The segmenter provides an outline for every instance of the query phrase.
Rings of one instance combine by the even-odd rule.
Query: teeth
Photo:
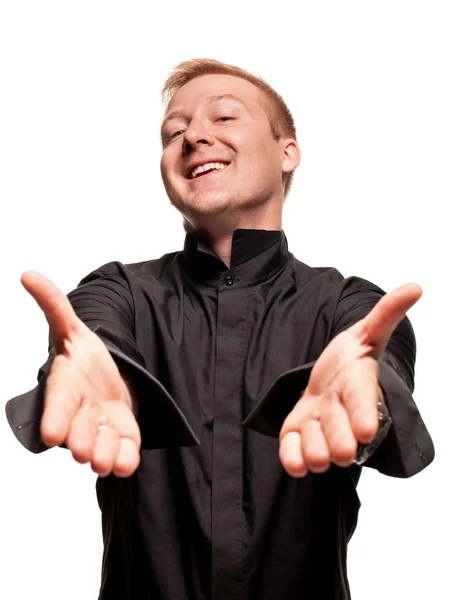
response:
[[[227,165],[223,163],[216,162],[214,163],[207,163],[201,166],[199,166],[192,170],[190,177],[191,179],[195,178],[198,174],[214,169],[220,170],[225,168]]]

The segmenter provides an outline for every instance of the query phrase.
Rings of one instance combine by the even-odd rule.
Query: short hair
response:
[[[163,103],[166,107],[175,93],[183,86],[192,80],[203,75],[218,74],[230,75],[247,80],[263,92],[266,101],[262,103],[269,120],[274,139],[278,140],[282,137],[290,137],[297,140],[296,130],[292,114],[282,97],[263,79],[237,67],[212,59],[192,59],[182,62],[176,66],[167,79],[162,90],[162,97]],[[285,175],[284,184],[285,196],[290,190],[293,179],[293,171]]]

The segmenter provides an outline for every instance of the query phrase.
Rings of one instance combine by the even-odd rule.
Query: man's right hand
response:
[[[140,431],[132,407],[133,399],[112,357],[100,338],[87,327],[77,316],[68,298],[46,277],[35,271],[26,271],[21,278],[22,284],[33,297],[43,311],[49,324],[51,340],[58,354],[55,358],[46,383],[44,409],[41,424],[41,435],[44,443],[51,447],[65,443],[79,463],[90,462],[93,470],[103,477],[111,473],[121,477],[128,477],[137,469],[140,459]]]

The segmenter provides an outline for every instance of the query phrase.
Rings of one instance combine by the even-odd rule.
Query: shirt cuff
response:
[[[141,449],[156,449],[177,446],[192,446],[200,443],[182,412],[163,385],[144,368],[113,344],[111,332],[101,325],[92,329],[103,341],[117,365],[128,376],[139,402],[138,420],[142,442]],[[7,419],[14,433],[23,446],[33,453],[40,453],[49,448],[43,442],[40,435],[40,424],[43,411],[45,385],[55,354],[51,353],[47,361],[41,368],[39,374],[39,383],[33,390],[12,399],[6,404],[6,413]]]
[[[392,425],[382,443],[372,456],[366,461],[365,466],[377,469],[381,473],[394,477],[405,478],[411,477],[421,471],[433,461],[435,454],[434,445],[408,387],[392,367],[382,358],[379,362],[379,381],[392,421]]]
[[[274,437],[278,437],[284,421],[302,395],[308,384],[312,369],[316,362],[314,361],[290,370],[279,376],[262,399],[252,410],[242,424],[253,430],[266,435]]]
[[[432,441],[414,401],[409,389],[391,366],[382,358],[379,362],[379,381],[392,421],[392,426],[384,440],[372,456],[365,462],[365,466],[371,467],[389,476],[407,478],[421,471],[433,461],[435,453]],[[315,361],[287,371],[278,378],[244,421],[245,426],[259,433],[274,437],[278,437],[284,421],[302,395],[308,384]]]

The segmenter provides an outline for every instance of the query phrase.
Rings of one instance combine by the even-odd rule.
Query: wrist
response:
[[[135,417],[137,417],[138,411],[138,405],[136,397],[133,391],[132,385],[127,380],[122,377],[122,397],[123,401],[130,409],[133,413]]]

